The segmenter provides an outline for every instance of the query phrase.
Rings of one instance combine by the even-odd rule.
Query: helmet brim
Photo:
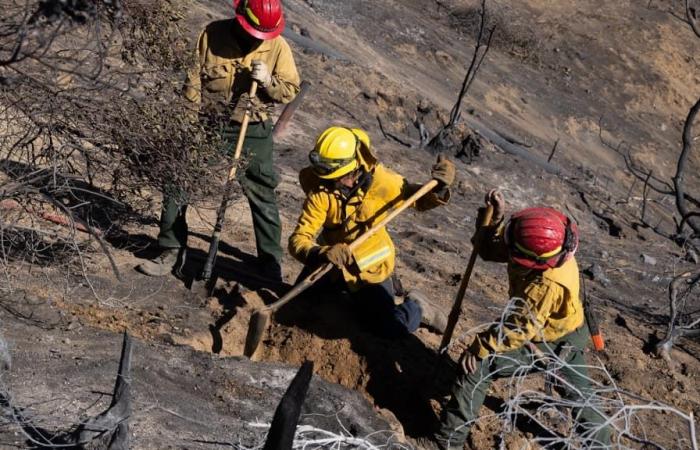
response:
[[[274,30],[268,32],[264,32],[259,30],[255,28],[246,20],[245,16],[240,14],[236,13],[236,19],[246,32],[252,36],[258,39],[265,40],[269,40],[273,39],[277,37],[283,32],[285,25],[285,20],[284,15],[280,18],[280,22]]]
[[[533,259],[517,255],[511,253],[510,258],[513,263],[529,269],[540,270],[545,270],[559,267],[571,258],[572,254],[568,253],[562,260],[561,255],[557,255],[544,261],[537,261]]]
[[[344,166],[339,168],[335,171],[328,174],[323,175],[316,173],[319,178],[327,180],[332,180],[340,178],[347,174],[352,172],[358,168],[359,164],[357,160],[355,160],[350,163]]]

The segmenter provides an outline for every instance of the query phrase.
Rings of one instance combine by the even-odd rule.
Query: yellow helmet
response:
[[[344,127],[334,126],[323,131],[316,141],[315,148],[309,153],[309,158],[317,175],[323,179],[337,179],[357,169],[359,165],[357,152],[361,143],[369,147],[369,137],[365,132],[359,129],[349,129]]]

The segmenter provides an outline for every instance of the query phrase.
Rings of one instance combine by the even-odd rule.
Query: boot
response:
[[[415,290],[408,292],[405,298],[406,301],[414,301],[420,306],[422,311],[421,324],[434,331],[439,334],[443,334],[447,326],[447,316],[444,312],[440,310],[438,306],[428,300],[426,296],[418,291]]]
[[[184,267],[186,256],[186,248],[166,248],[162,250],[161,254],[151,260],[143,262],[136,267],[138,271],[148,276],[160,277],[161,276],[165,276],[173,272],[180,277],[182,268]]]
[[[278,261],[271,257],[263,257],[258,260],[259,267],[261,272],[261,275],[272,283],[278,285],[283,283],[281,267]]]

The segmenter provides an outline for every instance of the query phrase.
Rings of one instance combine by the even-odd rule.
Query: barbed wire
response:
[[[489,367],[507,367],[514,370],[511,375],[501,376],[502,369],[493,370],[480,377],[476,386],[501,378],[504,392],[504,406],[492,414],[483,415],[461,425],[457,429],[470,428],[476,423],[490,421],[500,422],[501,426],[497,434],[501,442],[505,442],[506,436],[517,428],[518,421],[527,418],[539,427],[539,433],[528,440],[544,448],[573,449],[610,448],[595,441],[595,437],[606,428],[612,431],[614,448],[623,449],[633,448],[631,443],[642,444],[649,448],[666,449],[655,431],[647,429],[647,424],[659,423],[648,416],[657,415],[668,428],[675,426],[679,433],[674,438],[675,448],[698,450],[697,432],[693,412],[685,412],[678,408],[655,399],[645,397],[618,386],[614,378],[599,358],[593,363],[572,366],[562,355],[562,350],[547,343],[540,326],[528,344],[531,354],[530,360],[525,363],[504,353],[493,353],[482,362]],[[519,298],[511,298],[498,321],[472,328],[455,340],[454,347],[463,347],[469,336],[487,329],[493,329],[499,345],[503,344],[506,330],[511,333],[518,332],[508,320],[508,316],[514,311],[522,311],[534,324],[536,316],[529,303]],[[583,431],[577,426],[571,411],[579,411],[585,408],[592,410],[602,418],[599,424],[587,425]],[[536,372],[545,378],[545,389],[533,389],[526,384],[527,377]],[[562,374],[573,370],[590,388],[583,391]]]

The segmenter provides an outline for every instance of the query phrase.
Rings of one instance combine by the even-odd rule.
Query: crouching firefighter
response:
[[[477,417],[493,379],[508,377],[527,369],[544,368],[536,360],[547,355],[558,358],[558,372],[566,382],[560,390],[563,397],[585,406],[572,409],[573,420],[580,437],[586,441],[585,448],[607,448],[610,444],[609,430],[595,402],[591,402],[592,390],[583,352],[591,336],[584,320],[584,310],[579,295],[579,270],[574,255],[578,246],[578,231],[576,223],[555,209],[544,207],[529,208],[513,214],[509,221],[504,223],[505,200],[499,190],[493,190],[486,195],[486,203],[494,208],[493,222],[476,235],[482,237],[478,247],[479,255],[485,260],[507,264],[511,302],[501,318],[494,325],[477,335],[460,359],[463,372],[452,386],[451,397],[443,409],[440,425],[429,447],[461,449],[468,436],[470,425]]]
[[[446,327],[446,316],[417,291],[409,292],[402,304],[395,304],[395,290],[392,278],[395,262],[395,248],[386,228],[382,228],[352,252],[348,245],[418,190],[421,186],[407,182],[403,177],[380,164],[372,152],[368,135],[362,130],[335,126],[323,131],[309,155],[311,164],[299,173],[300,184],[307,196],[296,227],[289,239],[290,254],[306,265],[298,280],[304,278],[320,265],[329,262],[336,267],[317,283],[312,292],[327,291],[347,291],[355,307],[359,308],[368,327],[375,333],[384,337],[395,338],[414,332],[421,323],[439,332]],[[418,200],[413,206],[421,212],[447,203],[450,196],[449,187],[454,180],[455,167],[449,160],[439,157],[430,174],[440,183],[436,188]]]

